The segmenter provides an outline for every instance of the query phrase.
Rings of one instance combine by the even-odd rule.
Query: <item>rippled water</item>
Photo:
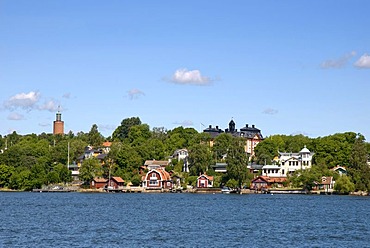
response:
[[[338,196],[288,195],[237,195],[207,194],[115,194],[55,193],[5,193],[0,193],[0,247],[272,247],[370,247],[370,197]]]

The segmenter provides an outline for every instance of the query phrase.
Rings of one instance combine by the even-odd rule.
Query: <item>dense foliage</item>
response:
[[[274,158],[277,157],[279,152],[299,152],[305,145],[311,151],[315,153],[313,159],[313,165],[311,169],[303,171],[296,171],[294,175],[289,179],[293,186],[302,187],[308,190],[312,189],[315,181],[318,182],[322,176],[336,176],[330,169],[336,166],[343,166],[347,168],[348,172],[348,178],[339,180],[340,185],[344,180],[354,184],[354,190],[370,191],[370,168],[368,164],[370,149],[370,144],[365,142],[364,136],[351,132],[340,133],[324,137],[312,138],[306,137],[302,135],[291,136],[279,135],[274,135],[267,138],[255,148],[256,155],[253,159],[259,164],[271,163]],[[353,187],[347,185],[349,189]]]
[[[156,127],[151,130],[147,124],[143,124],[138,117],[133,117],[122,120],[121,125],[116,128],[110,137],[103,137],[98,130],[98,126],[94,123],[89,133],[80,132],[76,134],[70,132],[65,135],[39,134],[19,135],[15,132],[0,138],[0,188],[9,188],[23,190],[28,190],[50,184],[59,183],[67,183],[72,181],[71,172],[67,169],[67,164],[82,162],[80,170],[80,179],[87,182],[96,176],[118,176],[135,184],[139,184],[141,179],[139,175],[140,167],[148,159],[164,160],[169,158],[175,150],[185,148],[189,149],[189,173],[182,171],[182,162],[173,160],[172,167],[167,168],[184,179],[184,184],[195,184],[196,177],[203,172],[215,177],[214,187],[225,185],[236,187],[248,186],[252,176],[247,168],[249,160],[244,151],[243,141],[228,134],[222,134],[215,138],[211,148],[209,142],[211,138],[207,133],[199,133],[193,128],[178,127],[172,130],[167,130],[162,127]],[[370,190],[370,172],[369,167],[366,163],[370,152],[370,145],[366,143],[363,136],[351,132],[324,137],[312,138],[301,135],[292,136],[278,135],[271,136],[259,143],[255,149],[256,155],[251,158],[252,162],[263,164],[270,164],[280,151],[285,152],[298,152],[305,146],[315,153],[312,169],[298,172],[289,179],[292,186],[303,187],[309,189],[313,187],[312,183],[324,175],[328,176],[332,173],[329,169],[337,165],[346,166],[348,170],[348,177],[340,179],[338,183],[338,191],[345,192],[353,190]],[[79,157],[84,154],[85,147],[89,145],[98,149],[106,139],[112,142],[111,151],[102,164],[94,158],[79,161]],[[215,173],[211,166],[217,162],[226,162],[228,166],[228,174]]]

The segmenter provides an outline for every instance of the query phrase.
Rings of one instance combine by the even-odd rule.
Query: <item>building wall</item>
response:
[[[62,121],[54,121],[53,129],[53,133],[54,135],[59,134],[64,134],[64,122]]]

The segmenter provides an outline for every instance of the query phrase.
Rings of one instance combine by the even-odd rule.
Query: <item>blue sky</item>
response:
[[[216,0],[178,1],[148,1],[38,0],[0,0],[0,134],[4,136],[14,131],[20,134],[52,132],[52,123],[59,105],[65,122],[65,131],[89,132],[93,124],[97,124],[100,132],[105,136],[110,136],[123,119],[136,116],[151,127],[162,127],[172,129],[178,126],[193,127],[199,131],[211,125],[225,129],[232,117],[238,129],[248,124],[259,128],[264,136],[276,134],[303,134],[313,138],[349,131],[360,133],[370,140],[370,20],[369,15],[370,1],[313,0],[309,1],[288,0],[284,1],[220,1]]]

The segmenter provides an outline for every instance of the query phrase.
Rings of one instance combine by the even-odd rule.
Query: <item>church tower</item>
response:
[[[55,135],[60,134],[64,134],[64,121],[61,120],[61,114],[59,110],[58,111],[56,114],[56,119],[53,124],[53,134]]]

